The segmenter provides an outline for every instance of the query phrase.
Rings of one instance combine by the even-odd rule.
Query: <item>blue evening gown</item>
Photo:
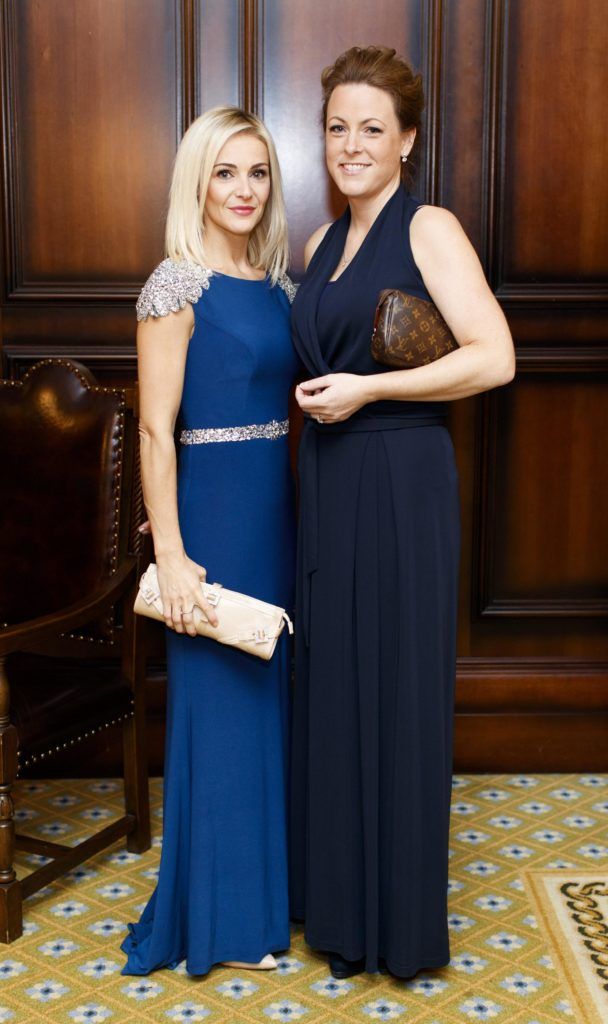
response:
[[[202,976],[216,963],[231,959],[257,963],[265,954],[289,947],[286,832],[287,738],[290,662],[289,637],[285,629],[269,662],[202,637],[193,638],[167,630],[168,699],[164,789],[164,836],[158,884],[138,923],[131,925],[122,947],[128,958],[122,974],[143,975],[162,967],[175,967],[185,959],[188,973]],[[192,301],[196,321],[187,356],[180,425],[185,431],[268,425],[265,437],[243,430],[227,441],[221,433],[206,443],[181,444],[178,473],[178,502],[180,525],[187,555],[207,568],[207,579],[291,610],[293,597],[294,541],[292,486],[286,429],[289,390],[298,365],[290,340],[289,319],[293,286],[287,277],[279,282],[244,280],[165,260],[149,279],[138,304],[138,318],[166,313]]]

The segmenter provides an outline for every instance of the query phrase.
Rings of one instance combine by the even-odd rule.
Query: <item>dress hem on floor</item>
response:
[[[217,954],[213,961],[205,965],[189,964],[187,952],[147,968],[137,966],[130,962],[133,954],[137,955],[137,947],[141,944],[133,930],[133,926],[129,925],[130,933],[122,942],[120,948],[128,957],[127,962],[121,971],[121,975],[134,976],[145,976],[158,970],[166,969],[175,970],[182,962],[186,961],[186,973],[192,977],[205,976],[214,967],[220,966],[226,961],[237,961],[254,964],[258,963],[269,953],[273,954],[282,953],[289,949],[290,941],[289,935],[286,942],[276,942],[264,943],[263,952],[261,946],[254,949],[232,950]]]
[[[435,956],[422,956],[413,964],[403,964],[379,952],[377,959],[384,961],[391,974],[404,978],[411,978],[421,971],[430,968],[437,968],[449,966],[450,960],[450,952]],[[366,955],[364,950],[358,949],[355,953],[354,949],[346,949],[339,940],[332,941],[328,939],[321,940],[305,932],[305,941],[311,947],[321,952],[338,954],[347,960],[352,961],[363,959]],[[366,964],[366,972],[371,973],[369,969]]]

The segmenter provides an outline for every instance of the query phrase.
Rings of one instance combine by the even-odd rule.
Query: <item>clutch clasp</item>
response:
[[[148,583],[142,583],[140,586],[140,591],[143,598],[147,604],[153,604],[156,598],[160,597],[159,596],[158,590],[152,586]]]
[[[254,631],[254,641],[256,644],[265,643],[269,641],[274,638],[264,629],[258,629]]]

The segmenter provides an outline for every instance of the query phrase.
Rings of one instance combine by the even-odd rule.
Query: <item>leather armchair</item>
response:
[[[143,622],[131,612],[140,572],[142,540],[134,527],[143,512],[136,457],[135,390],[100,386],[85,366],[66,360],[46,359],[34,365],[20,381],[0,380],[0,460],[3,496],[0,506],[0,845],[0,942],[11,942],[22,933],[22,900],[125,835],[129,851],[143,852],[151,845],[145,731]],[[74,847],[14,834],[12,786],[19,771],[120,722],[123,731],[125,814]],[[13,864],[15,846],[53,859],[18,881]],[[29,652],[29,671],[10,670],[17,652]],[[56,658],[70,659],[65,672],[48,670]]]

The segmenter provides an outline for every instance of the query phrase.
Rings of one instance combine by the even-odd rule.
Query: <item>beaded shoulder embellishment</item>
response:
[[[290,303],[293,303],[297,291],[298,285],[297,286],[285,272],[282,276],[278,278],[277,284],[283,289],[287,296]]]
[[[150,316],[155,318],[162,317],[185,308],[187,302],[196,303],[204,290],[209,288],[209,280],[213,273],[210,269],[185,260],[178,261],[167,258],[158,265],[146,282],[136,303],[137,321],[144,321]]]

